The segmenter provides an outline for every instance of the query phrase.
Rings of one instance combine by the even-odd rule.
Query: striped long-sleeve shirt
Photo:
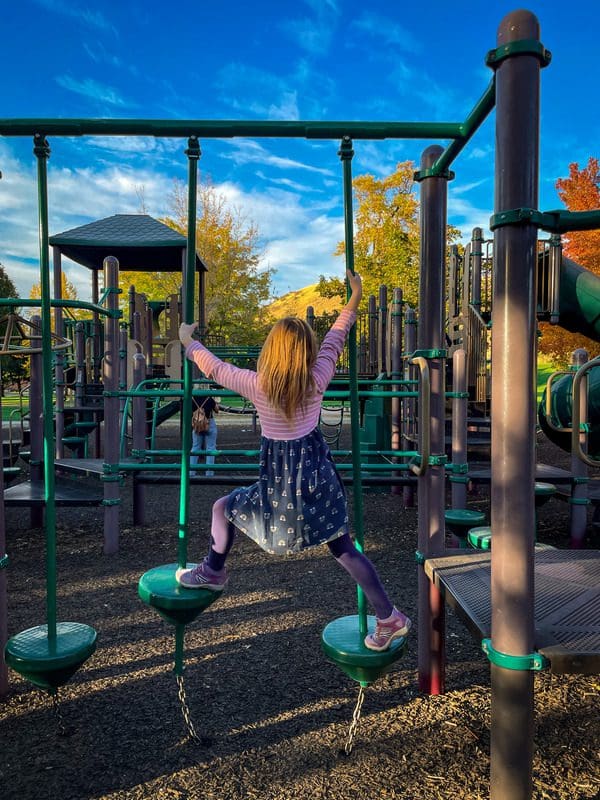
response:
[[[313,369],[313,375],[316,391],[297,412],[294,420],[289,420],[277,409],[272,406],[261,388],[255,371],[239,368],[223,361],[213,354],[199,342],[194,341],[186,347],[186,356],[192,361],[208,376],[220,385],[238,393],[252,402],[256,408],[259,416],[263,435],[274,440],[289,440],[299,438],[308,434],[317,426],[319,417],[323,394],[334,374],[337,361],[342,351],[347,334],[356,318],[355,312],[345,307],[323,340]]]

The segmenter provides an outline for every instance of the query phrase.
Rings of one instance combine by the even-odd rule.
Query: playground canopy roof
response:
[[[74,261],[93,270],[102,270],[104,257],[113,256],[118,259],[120,271],[153,271],[176,272],[182,271],[184,252],[187,246],[187,238],[164,224],[146,214],[118,214],[49,237],[49,245],[57,247],[62,254]],[[196,271],[207,271],[206,266],[196,253]]]

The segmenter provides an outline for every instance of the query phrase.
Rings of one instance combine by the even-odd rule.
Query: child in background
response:
[[[208,422],[207,431],[197,432],[192,425],[192,451],[205,450],[217,450],[217,425],[215,416],[219,411],[219,404],[216,397],[211,396],[205,397],[192,397],[192,416],[198,407],[203,409]],[[193,469],[193,465],[200,463],[200,455],[190,455],[190,475],[195,475],[196,471]],[[215,464],[215,455],[206,455],[205,460],[206,464]],[[214,475],[214,470],[205,470],[203,474],[209,477]]]
[[[256,371],[238,368],[222,361],[191,336],[197,324],[181,324],[179,334],[186,356],[217,383],[249,399],[257,408],[262,430],[259,464],[259,480],[248,488],[239,488],[214,503],[212,511],[211,540],[208,555],[199,565],[177,570],[176,579],[181,586],[222,591],[228,580],[225,562],[238,529],[271,554],[286,554],[323,544],[363,590],[377,616],[376,630],[365,638],[366,648],[378,651],[387,650],[393,640],[408,635],[411,620],[393,606],[371,561],[356,549],[349,533],[346,492],[318,424],[323,394],[332,378],[348,332],[354,322],[362,293],[361,276],[346,271],[352,295],[318,349],[315,335],[309,325],[299,318],[287,317],[276,323],[270,332],[261,351]]]

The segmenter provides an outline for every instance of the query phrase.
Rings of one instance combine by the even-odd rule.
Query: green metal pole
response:
[[[41,131],[46,135],[74,136],[95,135],[111,136],[134,135],[166,137],[216,138],[245,137],[327,139],[337,139],[347,136],[356,139],[446,139],[463,138],[463,125],[458,122],[398,122],[320,121],[202,120],[118,119],[2,118],[0,122],[0,136],[26,136]]]
[[[43,420],[44,486],[46,545],[46,599],[48,638],[52,641],[56,641],[57,629],[56,572],[56,512],[55,499],[53,393],[51,353],[51,317],[49,263],[49,237],[47,183],[47,163],[50,153],[50,148],[44,136],[35,134],[33,152],[37,159],[39,226],[42,336],[42,348],[43,352],[42,367]]]
[[[186,153],[188,160],[188,214],[186,267],[184,277],[183,316],[185,322],[189,324],[193,321],[194,305],[194,282],[196,259],[196,230],[198,161],[201,153],[197,137],[189,137]],[[186,358],[184,364],[184,374],[182,408],[182,449],[179,521],[178,560],[179,567],[185,567],[187,562],[187,544],[189,521],[189,467],[191,444],[189,429],[192,412],[192,363]]]
[[[360,552],[364,552],[363,499],[362,494],[358,390],[356,325],[353,325],[349,333],[349,373],[352,455],[355,540],[356,547]],[[351,161],[354,154],[351,137],[345,136],[342,140],[338,154],[342,162],[343,172],[344,211],[345,229],[345,253],[347,269],[354,274],[353,219],[352,190],[352,176]],[[360,632],[362,636],[368,634],[366,598],[361,588],[357,586],[357,600]],[[347,284],[347,296],[350,291]]]
[[[453,161],[467,144],[474,134],[485,120],[495,105],[495,75],[488,87],[461,127],[462,136],[453,140],[435,161],[430,170],[432,174],[443,175]]]

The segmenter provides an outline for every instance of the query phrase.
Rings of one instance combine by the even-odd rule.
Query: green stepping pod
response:
[[[56,625],[56,637],[48,637],[48,625],[41,625],[22,631],[8,640],[5,650],[5,661],[11,668],[38,687],[52,691],[66,683],[86,660],[92,655],[96,648],[96,631],[91,627],[80,623],[70,622],[61,622]]]
[[[138,587],[138,593],[143,602],[156,609],[165,620],[175,625],[191,623],[204,610],[220,597],[223,592],[217,592],[206,589],[192,589],[181,587],[174,578],[179,565],[176,563],[158,566],[143,574],[139,580]]]
[[[385,674],[404,653],[406,645],[406,638],[400,638],[393,641],[389,649],[382,652],[373,651],[368,649],[363,642],[365,634],[359,633],[359,615],[350,615],[333,620],[323,630],[321,640],[322,647],[327,657],[335,663],[349,677],[363,685],[369,685]],[[375,630],[376,620],[375,616],[367,616],[368,634]]]

